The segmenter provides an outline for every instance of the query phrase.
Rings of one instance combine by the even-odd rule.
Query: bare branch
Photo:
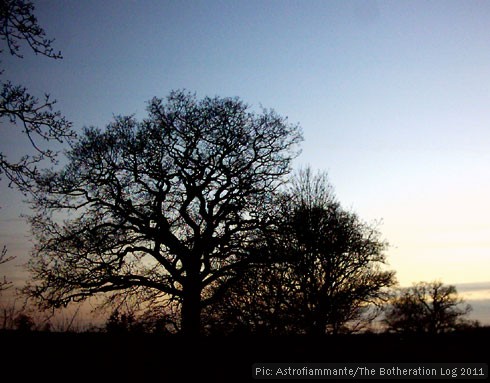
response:
[[[10,54],[20,58],[24,57],[20,53],[20,47],[22,42],[26,42],[35,54],[40,54],[51,58],[58,59],[62,58],[61,52],[55,52],[52,46],[54,39],[48,39],[43,28],[39,26],[37,19],[34,14],[34,6],[32,2],[25,0],[2,0],[0,4],[0,39],[6,42],[9,50]]]
[[[33,181],[39,174],[37,166],[45,160],[55,163],[57,152],[45,145],[55,140],[59,143],[69,141],[74,138],[75,134],[71,127],[71,123],[58,111],[52,110],[56,101],[50,99],[49,95],[45,95],[43,101],[28,93],[27,88],[6,81],[1,84],[0,105],[0,123],[17,127],[24,133],[34,150],[34,154],[27,154],[18,159],[8,159],[4,153],[0,153],[0,177],[3,173],[9,181],[9,187],[14,185],[24,193],[30,192]],[[6,42],[11,55],[21,58],[23,57],[20,53],[21,43],[26,42],[33,52],[55,59],[62,59],[61,52],[56,53],[52,47],[53,39],[47,39],[44,30],[39,26],[36,18],[33,13],[34,5],[29,0],[1,0],[0,5],[0,39]]]
[[[0,253],[0,265],[1,265],[14,259],[16,257],[12,256],[7,256],[7,247],[5,246],[4,245]],[[2,292],[12,287],[12,282],[8,281],[6,277],[7,276],[3,276],[3,280],[0,280],[0,294],[1,296]]]

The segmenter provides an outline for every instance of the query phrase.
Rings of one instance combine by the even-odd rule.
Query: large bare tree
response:
[[[38,180],[37,191],[32,202],[37,214],[30,219],[37,241],[30,263],[33,279],[26,290],[47,306],[65,305],[101,293],[130,295],[141,294],[139,299],[165,302],[172,298],[182,305],[182,331],[194,335],[200,332],[200,313],[209,295],[210,287],[229,277],[235,269],[250,261],[248,255],[248,242],[258,240],[260,231],[268,226],[267,208],[290,169],[290,161],[297,155],[301,134],[298,126],[291,124],[271,110],[253,113],[247,105],[235,98],[206,98],[199,100],[193,95],[183,91],[175,91],[165,100],[155,98],[149,102],[149,117],[140,122],[131,117],[119,117],[103,131],[89,127],[68,153],[68,163],[62,170],[45,172]]]

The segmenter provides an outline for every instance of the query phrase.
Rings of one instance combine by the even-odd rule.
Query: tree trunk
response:
[[[199,336],[201,328],[201,289],[199,280],[188,280],[186,284],[183,287],[182,321],[182,334],[191,337],[195,337]]]

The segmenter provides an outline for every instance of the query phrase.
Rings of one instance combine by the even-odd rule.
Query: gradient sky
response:
[[[4,77],[28,87],[31,92],[40,96],[46,91],[59,100],[58,106],[77,130],[90,125],[103,127],[116,115],[134,114],[144,118],[146,102],[154,96],[164,97],[173,89],[186,88],[200,96],[238,96],[253,107],[270,107],[303,127],[304,135],[303,152],[294,165],[328,171],[339,200],[369,222],[381,220],[379,228],[391,246],[387,253],[390,266],[396,270],[400,284],[439,279],[446,283],[484,285],[489,299],[490,238],[490,2],[486,1],[204,1],[85,1],[35,1],[36,15],[49,36],[56,38],[55,47],[63,52],[64,60],[54,61],[25,52],[24,60],[3,56]],[[29,213],[16,194],[7,190],[3,181],[0,192],[0,243],[7,244],[11,253],[24,260],[30,246],[27,228],[18,217],[20,212]],[[0,150],[12,156],[29,150],[26,140],[2,123]]]

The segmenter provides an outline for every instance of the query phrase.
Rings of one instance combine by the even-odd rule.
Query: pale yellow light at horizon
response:
[[[413,223],[406,222],[402,224],[391,224],[384,227],[383,234],[388,238],[391,245],[387,252],[390,264],[397,272],[398,281],[405,285],[422,280],[427,281],[439,279],[446,283],[457,283],[480,282],[488,281],[490,277],[488,270],[490,270],[490,227],[482,224],[472,229],[471,225],[451,224],[443,225]]]

